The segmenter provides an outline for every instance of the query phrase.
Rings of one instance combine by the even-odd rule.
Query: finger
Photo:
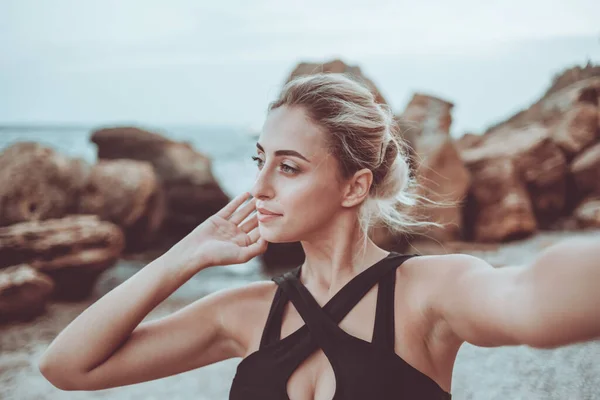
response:
[[[248,234],[248,236],[250,239],[250,243],[254,243],[258,241],[260,237],[260,231],[257,226],[255,228],[251,230]]]
[[[240,194],[236,197],[229,203],[219,211],[215,214],[222,218],[227,219],[231,216],[240,205],[250,196],[250,192],[245,192]]]
[[[265,252],[269,243],[265,239],[261,237],[254,243],[249,246],[242,248],[242,256],[246,261],[251,259],[260,254]]]
[[[229,220],[231,222],[237,225],[245,219],[256,207],[256,199],[252,198],[237,211],[233,214]]]
[[[252,215],[245,221],[240,226],[241,230],[247,233],[251,231],[253,229],[258,226],[258,222],[257,213],[255,213]]]

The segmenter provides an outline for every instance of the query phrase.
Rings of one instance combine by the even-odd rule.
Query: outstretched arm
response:
[[[481,259],[467,255],[455,254],[441,257],[431,264],[439,263],[438,267],[429,268],[436,283],[431,310],[438,318],[446,322],[458,340],[485,347],[523,344],[535,347],[550,348],[593,339],[600,337],[600,239],[577,238],[563,241],[543,250],[531,265],[498,268],[494,268]]]

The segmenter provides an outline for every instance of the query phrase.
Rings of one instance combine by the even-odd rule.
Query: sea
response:
[[[142,126],[138,126],[177,141],[183,141],[191,143],[194,148],[212,159],[212,167],[215,177],[225,192],[232,197],[244,190],[249,190],[254,179],[256,168],[250,157],[255,153],[255,143],[258,135],[252,131],[234,127],[181,127],[161,128]],[[95,163],[97,159],[97,150],[95,144],[90,141],[91,132],[110,125],[89,127],[31,126],[0,126],[0,151],[13,143],[23,141],[34,141],[48,146],[63,154],[84,159],[90,163]]]

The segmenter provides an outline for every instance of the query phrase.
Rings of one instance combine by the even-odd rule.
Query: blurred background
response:
[[[242,191],[250,189],[257,169],[251,158],[269,103],[291,77],[318,72],[345,72],[366,82],[381,102],[392,106],[410,148],[413,171],[428,198],[457,203],[443,208],[417,210],[425,218],[443,223],[446,227],[399,237],[380,229],[372,233],[378,244],[393,251],[429,254],[463,252],[484,258],[497,267],[528,263],[545,247],[571,236],[600,236],[600,63],[600,3],[592,0],[478,2],[470,0],[408,2],[404,1],[183,1],[129,0],[125,1],[1,0],[0,9],[0,399],[226,399],[239,358],[152,382],[94,392],[62,392],[46,382],[37,369],[36,361],[54,337],[85,308],[133,274]],[[492,349],[463,345],[455,366],[452,392],[455,399],[600,399],[600,343],[593,342],[551,350],[536,350],[521,346]],[[164,316],[211,292],[270,277],[303,261],[299,244],[270,246],[266,254],[245,264],[207,269],[190,280],[148,316],[148,320]]]

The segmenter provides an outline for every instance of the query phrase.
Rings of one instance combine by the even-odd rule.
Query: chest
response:
[[[397,355],[414,367],[425,372],[431,372],[430,358],[426,343],[423,339],[428,333],[429,328],[427,322],[422,317],[422,313],[409,305],[414,304],[404,291],[398,289],[396,300],[394,305],[396,317],[394,323],[394,350]],[[318,349],[302,361],[289,377],[286,384],[287,393],[290,400],[330,400],[334,398],[339,377],[337,377],[330,360],[321,349]],[[373,339],[377,301],[377,286],[374,286],[352,309],[342,320],[338,326],[345,334],[364,342],[372,343]],[[284,309],[281,330],[281,338],[285,338],[304,325],[304,321],[290,301]],[[322,305],[326,303],[328,299],[320,298],[315,299]]]

